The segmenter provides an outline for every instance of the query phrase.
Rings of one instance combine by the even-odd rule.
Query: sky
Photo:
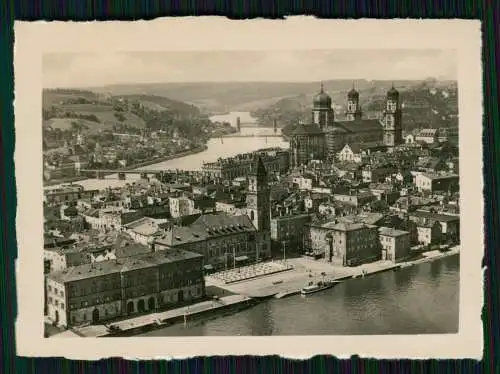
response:
[[[116,52],[105,54],[71,53],[46,54],[43,58],[43,88],[68,87],[91,87],[113,84],[187,82],[223,82],[266,81],[307,82],[340,79],[397,80],[425,79],[431,77],[442,79],[456,79],[456,58],[454,50],[329,50],[307,51],[234,51],[194,52]]]

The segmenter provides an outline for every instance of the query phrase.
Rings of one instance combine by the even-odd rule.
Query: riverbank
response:
[[[265,277],[227,284],[215,282],[213,277],[207,277],[207,287],[214,286],[226,291],[229,296],[220,297],[171,310],[136,317],[109,324],[118,326],[111,331],[106,325],[91,325],[73,330],[73,334],[86,337],[127,336],[132,336],[178,324],[188,321],[203,319],[211,319],[240,312],[272,298],[281,299],[300,293],[300,289],[309,281],[317,281],[323,278],[340,281],[361,281],[379,273],[397,270],[459,255],[460,250],[459,245],[446,252],[430,251],[423,254],[421,258],[395,264],[386,261],[382,261],[351,268],[338,268],[326,263],[303,258],[293,259],[285,261],[294,268],[288,271],[274,274],[267,274]],[[65,334],[58,334],[57,337]]]
[[[154,158],[140,163],[135,164],[122,168],[114,170],[113,173],[108,173],[105,175],[110,175],[124,171],[136,170],[142,168],[159,163],[171,160],[188,156],[206,151],[209,148],[205,145],[190,150],[175,154],[161,157]],[[77,177],[67,178],[56,180],[44,181],[44,187],[48,187],[60,184],[64,184],[75,183],[84,180],[89,179],[88,176],[81,176]]]
[[[223,297],[203,301],[179,308],[138,316],[107,324],[96,324],[73,328],[72,332],[78,336],[83,337],[125,337],[140,334],[156,329],[166,327],[171,325],[199,319],[208,316],[212,317],[238,312],[255,305],[262,300],[250,298],[240,295],[230,295]]]
[[[306,283],[310,281],[316,282],[325,279],[337,281],[345,281],[358,278],[365,278],[386,271],[396,271],[402,268],[420,264],[459,254],[459,245],[446,252],[432,251],[423,253],[419,258],[406,261],[395,264],[389,261],[379,261],[354,267],[333,266],[332,264],[303,257],[286,260],[286,264],[294,269],[290,271],[268,275],[262,278],[253,279],[243,282],[239,282],[235,284],[226,284],[217,281],[211,277],[207,280],[207,285],[213,285],[220,288],[225,289],[230,292],[256,298],[274,297],[281,298],[297,294]]]

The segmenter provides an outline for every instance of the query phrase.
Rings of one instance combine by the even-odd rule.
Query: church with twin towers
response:
[[[336,120],[331,98],[325,91],[321,83],[320,92],[314,96],[310,123],[298,123],[290,137],[290,164],[291,168],[306,164],[312,160],[333,160],[337,152],[346,145],[363,144],[368,144],[378,148],[384,148],[389,151],[403,142],[402,129],[402,113],[399,92],[392,86],[386,95],[385,106],[382,112],[381,119],[364,119],[359,99],[359,93],[354,87],[348,93],[345,119],[340,121]]]

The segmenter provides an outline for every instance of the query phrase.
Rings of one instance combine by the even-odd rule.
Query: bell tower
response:
[[[324,88],[321,82],[320,92],[315,96],[313,100],[312,119],[312,123],[318,125],[322,130],[328,127],[333,125],[334,121],[334,112],[332,106],[332,100],[330,96],[324,92]]]
[[[386,99],[386,105],[383,118],[384,134],[383,140],[385,146],[393,147],[402,143],[403,142],[402,133],[402,114],[401,109],[399,92],[394,88],[393,84],[391,88],[388,92]]]
[[[346,117],[348,121],[353,121],[359,119],[361,119],[362,115],[361,107],[359,103],[359,93],[354,87],[354,83],[353,81],[353,86],[351,90],[348,94],[347,97],[347,108]]]
[[[266,231],[270,230],[270,189],[268,183],[267,172],[261,158],[257,157],[254,161],[248,176],[249,182],[247,196],[246,200],[247,204],[247,214],[258,231]]]
[[[269,257],[271,253],[271,217],[270,188],[268,183],[267,172],[261,158],[257,157],[254,161],[248,176],[249,184],[246,200],[247,204],[247,214],[253,224],[257,230],[257,240],[255,244],[255,258],[257,262],[259,259]]]

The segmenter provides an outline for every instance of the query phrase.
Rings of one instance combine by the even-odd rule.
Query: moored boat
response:
[[[337,281],[320,281],[315,283],[311,281],[305,286],[300,291],[301,295],[306,295],[325,290],[331,288],[337,284],[341,282]]]

